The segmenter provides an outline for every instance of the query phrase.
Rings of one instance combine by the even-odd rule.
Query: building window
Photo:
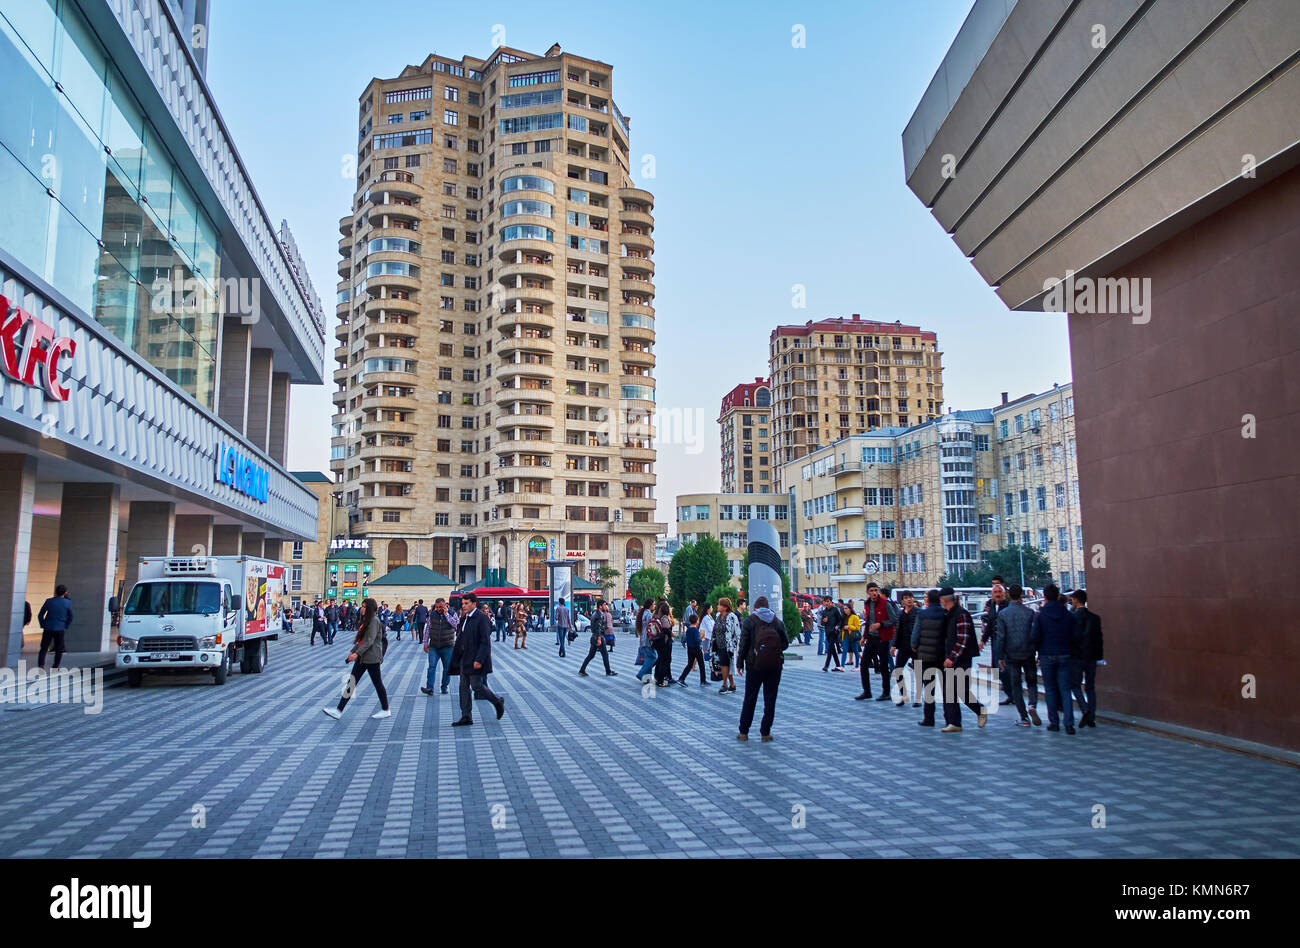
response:
[[[303,551],[304,545],[303,541],[294,541],[292,548],[292,560],[299,561],[303,559]]]
[[[402,566],[407,565],[407,559],[408,553],[406,541],[398,539],[389,542],[387,550],[387,570],[390,572]]]

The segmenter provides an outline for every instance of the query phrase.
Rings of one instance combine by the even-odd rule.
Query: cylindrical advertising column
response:
[[[783,588],[781,576],[781,564],[778,530],[765,520],[752,519],[747,522],[748,551],[747,600],[750,607],[760,596],[767,597],[770,607],[779,617],[783,614]]]

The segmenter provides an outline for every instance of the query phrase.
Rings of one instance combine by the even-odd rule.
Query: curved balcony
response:
[[[619,450],[619,455],[627,460],[638,461],[655,461],[657,452],[653,447],[633,447],[625,445]]]
[[[339,220],[339,231],[344,237],[348,237],[352,234],[354,225],[354,219],[351,214]]]
[[[368,372],[365,376],[366,387],[388,385],[410,387],[418,382],[418,375],[414,373],[386,371],[387,372]]]
[[[390,344],[380,348],[375,340],[382,335],[388,340],[399,339],[409,339],[413,341],[417,338],[418,334],[415,326],[409,323],[384,322],[371,319],[366,321],[363,330],[363,336],[369,347],[386,349],[394,348],[406,353],[405,357],[409,358],[412,350]],[[373,355],[372,349],[367,349],[366,355],[367,359]]]
[[[636,279],[624,275],[618,282],[618,289],[622,292],[639,294],[653,299],[655,292],[653,281]],[[628,303],[628,306],[645,304]]]
[[[342,280],[347,281],[352,275],[353,262],[350,253],[346,256],[342,256],[337,264],[337,272]]]
[[[555,392],[554,388],[540,389],[533,389],[511,386],[497,387],[495,398],[496,402],[507,402],[518,399],[549,404],[553,404],[555,399]]]
[[[399,234],[408,236],[414,239],[419,239],[420,231],[403,228],[394,228],[391,222],[398,220],[418,227],[423,219],[418,205],[410,205],[383,203],[372,204],[366,214],[366,223],[374,230],[397,230]]]
[[[333,373],[333,381],[337,384],[342,383],[347,384],[350,375],[356,371],[356,367],[348,366],[340,368],[336,368]]]
[[[563,473],[563,469],[557,469],[551,465],[533,466],[517,465],[495,467],[488,473],[491,478],[502,479],[506,478],[549,479]],[[544,451],[539,453],[551,454],[551,451]]]
[[[364,310],[367,315],[384,311],[399,312],[410,314],[415,314],[419,312],[418,293],[414,293],[407,299],[396,297],[378,297],[365,301]]]
[[[638,274],[642,280],[652,282],[655,271],[655,265],[652,259],[629,256],[619,257],[619,264],[624,274],[632,274],[631,279],[635,281]]]
[[[422,287],[421,278],[395,274],[381,274],[367,278],[367,284],[369,288],[384,286],[397,288],[413,292],[417,291]]]
[[[550,293],[554,292],[555,280],[553,265],[543,263],[519,262],[517,263],[504,264],[498,268],[498,280],[504,289],[539,289],[535,287],[520,286],[516,287],[515,280],[528,281],[540,281],[543,285],[540,289]]]
[[[617,188],[616,195],[620,200],[633,201],[644,204],[648,209],[652,211],[654,206],[654,195],[649,191],[642,188],[634,187]]]
[[[826,544],[829,549],[837,551],[848,550],[848,551],[861,550],[865,549],[866,541],[862,539],[853,540],[842,540]]]
[[[369,396],[363,396],[360,402],[360,408],[364,413],[381,409],[396,411],[415,411],[417,407],[417,400],[415,396],[391,396],[378,394]],[[376,421],[363,424],[362,429],[363,433],[368,432],[370,425],[377,425],[379,431],[397,431],[403,423],[391,421]]]
[[[555,355],[556,345],[553,339],[547,338],[543,339],[512,335],[500,338],[497,344],[497,353],[505,358],[508,353],[520,351]]]
[[[411,422],[400,422],[389,420],[363,421],[359,426],[359,433],[362,437],[371,436],[381,436],[386,434],[410,436],[414,437],[422,434],[418,426]],[[397,398],[390,401],[410,401],[414,406],[415,398],[403,399]],[[375,399],[363,399],[363,404],[368,401],[379,400]],[[393,406],[394,410],[399,410],[397,406]]]
[[[378,459],[383,460],[390,460],[413,461],[416,454],[415,444],[404,446],[378,445],[363,445],[357,455],[362,461]]]
[[[489,499],[490,503],[500,505],[521,504],[531,506],[537,505],[547,507],[556,504],[557,498],[549,492],[536,492],[512,491],[501,493],[494,493]]]
[[[657,480],[657,475],[652,472],[623,472],[621,475],[622,482],[626,484],[645,485],[654,486]]]
[[[515,425],[506,425],[498,428],[502,433],[502,439],[494,445],[496,450],[529,453],[535,453],[539,452],[550,455],[554,453],[560,445],[552,438],[553,432],[545,431],[546,437],[542,439],[509,438],[504,435],[512,429]]]
[[[655,242],[653,237],[646,233],[636,233],[621,229],[618,235],[618,242],[630,248],[649,253],[653,253],[655,249]]]
[[[556,422],[555,416],[551,414],[542,414],[522,412],[503,412],[494,419],[494,426],[499,430],[505,430],[520,427],[532,427],[553,429]]]
[[[516,312],[510,311],[505,313],[498,313],[495,324],[501,332],[512,331],[517,328],[551,328],[555,320],[553,315],[546,313]]]
[[[358,498],[357,507],[362,510],[371,509],[413,509],[417,506],[414,494],[401,496],[365,496]],[[376,527],[387,526],[376,522],[372,525]]]
[[[631,314],[635,314],[649,317],[653,319],[655,316],[655,311],[653,306],[645,304],[633,303],[617,303],[614,308],[620,313],[625,312]],[[612,315],[611,320],[616,319]],[[621,319],[619,323],[621,326]]]
[[[339,340],[341,345],[345,344],[351,332],[348,320],[339,320],[336,324],[334,336]]]
[[[619,499],[619,503],[625,508],[644,509],[654,510],[657,505],[657,499],[652,497],[639,498],[635,497],[627,497]]]
[[[553,289],[522,287],[505,287],[503,291],[504,302],[507,314],[516,311],[519,307],[529,305],[542,308],[542,312],[532,314],[537,315],[551,316],[554,309],[555,294]],[[503,301],[494,299],[494,302],[499,304]]]
[[[652,234],[654,226],[654,220],[651,214],[643,211],[639,211],[620,209],[617,212],[617,218],[621,223],[636,226],[641,228]]]
[[[554,242],[538,239],[521,237],[509,240],[502,240],[500,247],[500,254],[508,252],[512,254],[516,251],[527,253],[531,252],[553,256],[560,245]],[[557,229],[553,219],[544,219],[549,221],[548,229],[553,231]],[[502,230],[498,227],[498,236]]]
[[[556,371],[552,365],[508,361],[499,365],[495,371],[497,378],[503,380],[518,377],[528,377],[541,379],[554,380]]]
[[[356,478],[357,482],[363,485],[367,484],[414,485],[421,475],[414,472],[385,472],[362,469]],[[409,497],[414,495],[398,495]]]
[[[847,517],[858,517],[862,516],[864,512],[864,508],[860,506],[851,506],[849,507],[840,507],[835,510],[827,512],[826,515],[833,519],[837,519]]]
[[[623,350],[619,355],[620,360],[630,364],[643,365],[653,367],[656,363],[656,357],[653,352],[632,350]]]
[[[385,195],[392,195],[404,198],[418,200],[424,196],[424,188],[416,181],[414,176],[406,172],[389,170],[382,173],[379,180],[372,182],[368,188],[371,203],[377,207],[389,203],[381,199]]]

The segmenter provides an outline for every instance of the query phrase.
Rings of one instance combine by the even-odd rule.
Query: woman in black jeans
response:
[[[390,716],[388,698],[380,671],[384,653],[383,645],[385,636],[378,614],[378,603],[372,598],[366,598],[359,623],[360,632],[347,659],[354,664],[343,694],[336,708],[323,708],[325,714],[337,720],[341,715],[363,674],[369,674],[380,701],[381,710],[373,714],[371,718],[385,718]]]
[[[654,668],[656,686],[667,687],[674,681],[671,668],[672,632],[673,622],[669,602],[661,599],[656,610],[653,646],[657,659]]]

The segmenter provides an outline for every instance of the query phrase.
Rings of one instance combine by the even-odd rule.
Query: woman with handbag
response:
[[[381,676],[380,669],[384,653],[383,647],[384,631],[378,616],[378,605],[373,598],[366,598],[359,625],[361,629],[346,661],[354,663],[342,696],[336,708],[323,708],[326,715],[337,720],[350,700],[363,674],[368,674],[380,700],[381,710],[371,716],[376,719],[390,717],[390,713],[387,693]]]
[[[847,604],[847,615],[843,644],[843,667],[860,667],[860,645],[862,637],[862,621],[854,609],[853,601],[849,600]]]
[[[734,693],[736,689],[732,668],[734,655],[739,645],[741,630],[739,620],[734,611],[731,600],[727,597],[721,597],[717,604],[717,614],[713,631],[713,642],[714,652],[718,657],[722,679],[722,684],[718,694]]]
[[[639,649],[638,658],[640,664],[636,677],[639,682],[655,667],[658,657],[653,645],[657,627],[653,606],[653,600],[647,598],[643,603],[637,618],[637,629]]]

